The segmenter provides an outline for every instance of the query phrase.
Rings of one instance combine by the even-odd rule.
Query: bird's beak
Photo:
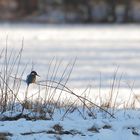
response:
[[[37,74],[38,78],[39,77],[41,76]]]

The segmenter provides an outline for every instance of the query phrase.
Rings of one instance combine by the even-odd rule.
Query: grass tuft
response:
[[[1,64],[0,73],[0,104],[1,120],[13,120],[17,120],[21,118],[25,118],[29,120],[34,120],[38,119],[47,120],[53,120],[55,116],[55,112],[61,112],[61,120],[64,120],[67,116],[72,114],[73,112],[77,112],[83,119],[87,119],[87,117],[93,118],[93,119],[97,118],[96,111],[103,112],[103,115],[115,118],[115,110],[119,105],[117,104],[117,100],[120,87],[120,82],[122,78],[122,74],[118,79],[117,77],[118,71],[118,67],[114,72],[113,79],[111,83],[111,86],[108,98],[101,96],[101,80],[100,84],[99,95],[95,98],[95,102],[87,96],[92,93],[90,93],[91,86],[87,87],[80,95],[72,90],[67,85],[76,62],[76,59],[70,62],[64,67],[63,71],[60,71],[60,67],[64,61],[58,61],[53,58],[50,62],[49,65],[46,76],[46,80],[40,81],[35,83],[38,87],[38,91],[30,95],[28,88],[23,92],[25,99],[20,99],[20,91],[23,80],[23,76],[28,65],[25,64],[24,69],[20,67],[22,59],[23,47],[19,50],[17,54],[13,51],[8,51],[7,47],[0,52],[0,60]],[[131,108],[135,108],[136,101],[139,102],[138,96],[133,96],[131,94],[128,101],[123,104],[124,108],[128,108],[131,104]],[[58,125],[54,126],[54,130],[60,132],[62,128]],[[98,131],[94,127],[88,130],[91,131]],[[9,116],[3,115],[7,112],[11,112]],[[16,112],[18,112],[18,115],[12,115]],[[129,100],[133,97],[134,100],[131,101]],[[96,100],[100,101],[96,104]],[[23,43],[22,41],[22,47]]]

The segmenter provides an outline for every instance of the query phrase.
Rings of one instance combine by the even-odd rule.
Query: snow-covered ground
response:
[[[98,108],[93,111],[95,115],[93,119],[87,109],[76,108],[75,110],[68,113],[62,121],[62,117],[66,111],[64,108],[56,109],[54,113],[53,120],[48,120],[28,121],[24,119],[20,119],[16,121],[0,121],[0,135],[6,135],[13,140],[20,140],[24,139],[31,140],[50,140],[48,139],[64,140],[68,139],[83,140],[140,140],[140,110],[135,108],[140,108],[140,72],[140,25],[111,25],[97,26],[88,25],[90,26],[76,25],[65,25],[61,26],[43,25],[1,24],[0,27],[0,49],[6,46],[6,36],[8,36],[7,45],[10,51],[12,47],[17,53],[22,45],[22,40],[24,37],[24,49],[20,69],[22,70],[28,62],[28,65],[23,76],[23,80],[33,67],[41,77],[37,80],[46,80],[46,75],[51,61],[54,57],[53,66],[60,64],[59,70],[55,77],[58,82],[68,63],[73,61],[77,56],[77,60],[70,78],[67,84],[68,87],[77,94],[85,97],[99,106],[103,105],[109,101],[112,92],[111,107],[115,107],[115,109],[106,109],[111,113],[113,113],[115,118],[112,118],[103,111]],[[71,103],[76,100],[75,96],[59,91],[55,93],[53,99],[58,98],[61,93],[61,98],[66,104]],[[26,84],[23,82],[17,98],[24,100],[25,88]],[[30,85],[29,90],[30,96],[40,89],[34,85]],[[112,80],[115,74],[117,70],[117,75],[114,84]],[[40,95],[43,98],[45,91],[41,90]],[[90,87],[82,94],[88,85]],[[62,83],[66,81],[65,78]],[[67,73],[72,69],[70,68]],[[4,65],[1,62],[0,65]]]
[[[74,87],[86,87],[90,82],[95,87],[99,87],[101,77],[101,87],[110,87],[110,82],[117,67],[119,67],[118,77],[122,74],[122,78],[120,86],[128,88],[127,83],[132,84],[135,88],[139,88],[140,82],[140,44],[140,25],[91,25],[87,26],[79,25],[52,25],[20,24],[0,24],[0,48],[4,47],[6,43],[6,37],[8,34],[8,44],[9,48],[13,48],[16,50],[20,48],[22,43],[22,39],[24,38],[24,47],[22,63],[23,66],[28,63],[29,67],[25,73],[24,77],[26,77],[26,74],[30,72],[30,67],[33,61],[34,68],[38,73],[44,81],[47,72],[49,63],[53,58],[59,61],[63,60],[62,65],[64,66],[59,68],[62,72],[68,62],[72,61],[77,56],[77,61],[75,65],[74,70],[69,80],[69,85],[72,85]],[[60,78],[60,75],[57,75],[57,78]]]
[[[115,119],[111,118],[104,113],[102,112],[94,112],[97,113],[97,118],[95,119],[90,118],[88,115],[84,115],[85,119],[83,119],[79,112],[76,110],[72,113],[68,114],[64,120],[62,121],[60,115],[61,117],[64,112],[62,111],[58,111],[55,115],[54,120],[48,120],[28,121],[24,119],[20,119],[16,121],[1,121],[0,124],[0,134],[3,133],[3,135],[7,135],[11,140],[61,140],[93,140],[140,140],[140,111],[138,110],[129,110],[125,109],[127,110],[115,110]]]

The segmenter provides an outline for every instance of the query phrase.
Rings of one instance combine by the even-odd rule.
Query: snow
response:
[[[122,110],[115,113],[116,119],[110,118],[109,117],[105,118],[98,118],[94,119],[88,118],[84,120],[81,116],[76,113],[78,112],[73,112],[77,114],[76,115],[72,115],[71,113],[69,117],[64,119],[64,121],[58,120],[51,120],[47,121],[43,120],[33,121],[28,121],[24,119],[20,119],[16,121],[6,121],[0,122],[0,132],[7,132],[12,134],[13,135],[9,138],[12,140],[20,139],[20,140],[24,139],[31,140],[38,139],[36,140],[51,139],[56,139],[56,137],[60,137],[63,140],[68,139],[83,140],[81,139],[91,140],[95,139],[96,140],[119,140],[117,139],[126,140],[139,140],[140,138],[140,120],[139,122],[140,111],[138,110],[126,110],[125,114],[124,115],[124,110]],[[63,127],[64,132],[65,131],[70,131],[74,133],[72,134],[58,134],[60,133],[53,134],[49,134],[48,132],[49,130],[53,130],[53,126],[57,124],[58,124]],[[89,129],[93,127],[99,131],[97,131],[91,130]]]
[[[139,111],[140,104],[138,98],[140,98],[140,60],[139,62],[140,54],[140,25],[114,25],[94,26],[90,25],[86,26],[80,25],[67,26],[65,25],[61,26],[43,25],[19,25],[21,24],[12,25],[0,24],[1,40],[0,44],[2,49],[6,43],[5,39],[8,34],[8,47],[17,51],[21,46],[21,41],[24,36],[24,49],[22,61],[20,70],[24,68],[25,64],[29,64],[34,63],[34,67],[41,77],[37,80],[45,80],[47,71],[49,64],[53,57],[60,61],[63,57],[63,62],[58,73],[55,80],[59,79],[69,61],[72,61],[77,55],[78,59],[68,83],[67,86],[78,95],[85,97],[96,104],[100,106],[109,101],[109,98],[112,91],[113,98],[110,106],[112,108],[116,99],[115,109],[111,108],[106,109],[116,117],[111,119],[111,116],[98,108],[92,110],[95,115],[91,117],[87,109],[83,111],[80,106],[81,104],[77,102],[78,107],[74,112],[68,112],[64,118],[62,118],[67,108],[65,108],[55,109],[54,115],[52,120],[38,120],[34,121],[23,119],[19,119],[16,121],[0,121],[0,133],[2,132],[6,133],[11,140],[46,140],[91,140],[140,140],[140,109]],[[69,104],[77,99],[76,97],[67,93],[57,90],[54,95],[53,100],[56,101],[61,93],[60,101],[65,101],[64,103],[68,105]],[[18,97],[22,102],[24,98],[26,84],[22,81],[19,92]],[[34,84],[29,87],[29,91],[28,98],[40,90],[39,87]],[[119,65],[119,70],[117,74],[117,78],[115,83],[115,87],[111,91],[111,86],[113,78],[114,72]],[[22,79],[26,79],[26,75],[30,72],[32,66],[28,66]],[[6,116],[10,116],[12,112],[8,111],[0,115],[0,117]],[[60,125],[63,129],[57,132],[54,128],[55,125]],[[40,97],[44,99],[45,91],[41,87]],[[83,94],[82,94],[89,83],[90,90]],[[21,113],[17,111],[12,114],[13,116]],[[30,113],[30,110],[24,110],[25,114]],[[38,98],[37,94],[33,99]],[[119,82],[121,76],[122,74],[122,80]],[[49,94],[53,93],[52,89]],[[17,110],[21,110],[19,106]],[[79,113],[78,109],[83,113]]]
[[[0,24],[0,29],[1,37],[0,48],[5,47],[6,41],[6,37],[8,34],[8,48],[14,48],[15,52],[20,48],[22,43],[22,39],[24,38],[24,49],[22,57],[22,68],[27,64],[29,64],[25,72],[24,79],[26,79],[26,75],[31,72],[30,71],[32,63],[34,64],[34,67],[44,81],[49,64],[53,57],[59,62],[59,61],[63,60],[62,65],[64,66],[59,69],[61,73],[64,71],[65,66],[75,58],[77,57],[77,61],[74,68],[73,72],[69,80],[69,86],[78,88],[85,87],[90,83],[96,87],[98,87],[100,83],[100,77],[102,82],[101,84],[103,88],[109,87],[115,70],[119,66],[118,77],[122,74],[121,87],[128,88],[127,83],[133,83],[135,80],[134,88],[139,88],[140,82],[140,66],[139,62],[140,54],[140,26],[138,25],[89,25],[85,26],[81,25],[47,25],[25,24]],[[60,75],[57,75],[56,79],[60,79]]]
[[[131,90],[131,89],[122,88],[118,89],[119,88],[114,88],[112,92],[111,88],[101,88],[103,89],[95,88],[90,88],[86,91],[85,92],[85,88],[75,89],[77,88],[73,89],[72,88],[73,93],[77,95],[87,99],[92,102],[93,102],[99,106],[107,103],[110,102],[110,106],[113,107],[115,106],[116,107],[120,109],[125,108],[123,107],[127,108],[131,107],[138,108],[140,107],[140,90],[139,88]],[[60,90],[49,89],[49,91],[50,92],[46,93],[46,89],[43,87],[42,87],[39,89],[38,85],[33,84],[29,86],[28,93],[28,99],[31,99],[36,100],[38,97],[38,93],[40,94],[40,98],[44,99],[46,95],[47,94],[48,94],[47,98],[49,98],[49,95],[54,95],[52,98],[53,101],[57,101],[59,97],[59,101],[61,102],[65,102],[66,105],[68,105],[72,103],[74,101],[76,101],[76,102],[75,105],[83,105],[79,99],[77,102],[77,97],[74,95],[68,92],[63,91],[63,92]],[[25,90],[22,89],[22,86],[20,91],[19,89],[19,93],[17,96],[20,101],[22,101],[24,100]],[[111,101],[109,101],[111,94],[112,96],[112,97]],[[115,101],[115,105],[114,103]]]

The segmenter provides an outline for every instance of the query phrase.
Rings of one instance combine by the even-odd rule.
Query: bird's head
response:
[[[32,75],[39,76],[40,77],[37,73],[36,71],[32,71],[31,74]]]

